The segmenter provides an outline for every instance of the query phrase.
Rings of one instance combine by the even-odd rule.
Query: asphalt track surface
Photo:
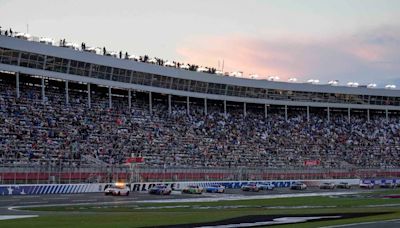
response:
[[[201,202],[215,199],[216,200],[232,197],[234,199],[243,199],[257,197],[261,198],[289,197],[294,194],[299,196],[305,194],[325,194],[329,195],[340,194],[350,194],[354,193],[376,191],[374,190],[366,190],[357,188],[347,189],[324,190],[317,188],[310,188],[301,191],[297,190],[291,190],[287,188],[278,188],[272,191],[248,192],[244,192],[238,189],[227,189],[225,194],[211,193],[204,193],[200,195],[188,194],[182,194],[176,190],[170,195],[166,196],[150,195],[145,192],[133,192],[128,196],[106,196],[102,193],[70,194],[36,195],[30,195],[0,196],[0,215],[30,215],[53,214],[58,212],[36,212],[18,210],[18,207],[41,206],[74,205],[86,205],[101,204],[120,205],[140,202],[175,201],[184,201]],[[348,227],[353,228],[368,227],[390,227],[388,228],[400,227],[400,220],[394,220],[392,221],[384,221],[341,226],[336,227]]]
[[[226,189],[226,193],[214,193],[192,194],[183,194],[178,191],[173,191],[172,195],[159,196],[161,195],[151,195],[146,192],[131,192],[129,196],[106,196],[102,193],[65,194],[31,195],[0,196],[0,208],[2,209],[12,207],[40,205],[75,204],[90,204],[105,203],[114,204],[132,203],[140,201],[157,201],[180,200],[178,199],[186,200],[190,200],[192,199],[200,202],[204,199],[214,198],[241,197],[246,198],[270,196],[272,197],[277,196],[297,194],[313,193],[317,194],[322,193],[326,194],[333,193],[350,193],[367,192],[371,190],[364,190],[356,188],[345,190],[341,189],[329,190],[324,190],[317,188],[309,188],[305,190],[291,190],[287,188],[278,188],[271,191],[249,192],[242,191],[239,189]]]

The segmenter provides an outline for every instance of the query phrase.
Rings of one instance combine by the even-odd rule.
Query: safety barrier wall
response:
[[[0,185],[0,195],[32,195],[55,194],[67,194],[88,193],[99,192],[103,191],[105,184],[35,184],[31,185]]]
[[[335,179],[313,180],[276,180],[242,181],[204,181],[182,182],[141,182],[126,184],[133,192],[147,192],[152,187],[158,184],[164,184],[170,187],[174,190],[180,190],[189,185],[198,185],[201,187],[206,187],[215,184],[220,184],[228,188],[235,189],[239,188],[243,185],[250,183],[266,184],[270,183],[279,188],[288,188],[294,183],[300,181],[311,187],[315,187],[327,182],[333,183],[337,184],[341,182],[346,182],[352,185],[357,185],[360,183],[368,183],[370,182],[379,185],[385,183],[400,183],[400,179],[394,178],[382,178],[380,179]],[[43,184],[21,185],[0,185],[0,195],[32,195],[55,194],[66,194],[89,193],[99,193],[104,191],[104,189],[111,183],[97,183],[95,184]]]
[[[50,184],[28,185],[0,185],[0,195],[19,195],[52,194],[68,194],[85,193],[102,192],[109,183],[101,183],[99,184]],[[267,181],[226,181],[206,182],[202,181],[194,182],[152,182],[132,183],[128,185],[133,192],[147,192],[149,189],[157,184],[165,184],[176,190],[179,190],[189,185],[197,185],[204,187],[214,184],[219,184],[223,185],[227,188],[240,188],[242,185],[250,183],[258,183],[262,184],[271,183],[278,187],[290,187],[291,184],[300,180],[271,180]],[[337,183],[345,181],[351,184],[358,184],[361,179],[334,179],[330,180],[304,180],[305,183],[310,186],[317,186],[323,182],[332,182]]]

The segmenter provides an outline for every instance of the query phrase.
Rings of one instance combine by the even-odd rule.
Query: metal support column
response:
[[[385,110],[386,117],[386,121],[390,120],[389,119],[388,113],[388,109]]]
[[[327,107],[327,114],[328,122],[330,122],[330,107]]]
[[[226,100],[223,101],[224,109],[224,115],[226,118],[227,112],[227,107]]]
[[[371,110],[367,109],[367,121],[370,122],[370,111]]]
[[[130,112],[132,107],[131,98],[131,89],[129,89],[128,92],[128,104],[129,110]]]
[[[244,103],[243,108],[243,115],[246,116],[247,114],[246,107],[246,103]]]
[[[149,92],[149,107],[150,115],[152,115],[152,92]]]
[[[91,92],[90,83],[87,84],[87,88],[88,92],[87,90],[88,94],[88,107],[91,108]]]
[[[289,120],[288,119],[288,108],[286,104],[285,106],[285,121]]]
[[[351,119],[351,112],[349,107],[348,109],[348,120],[350,123]]]
[[[45,100],[45,81],[43,76],[41,79],[41,91],[42,101],[44,104]]]
[[[112,89],[110,85],[109,88],[109,92],[108,90],[109,96],[109,107],[111,110],[112,106]]]
[[[264,109],[265,113],[265,120],[267,118],[268,114],[268,106],[269,105],[265,104],[265,111]]]
[[[20,96],[20,90],[19,83],[20,85],[19,80],[19,72],[17,72],[16,75],[16,95],[18,99]]]
[[[186,99],[187,109],[187,115],[190,115],[190,99],[188,95]]]
[[[307,120],[309,123],[310,119],[310,113],[309,106],[307,106]]]
[[[168,96],[168,113],[171,114],[172,112],[172,105],[171,102],[172,104],[171,97],[172,97],[170,93]]]
[[[68,106],[69,103],[69,90],[68,86],[69,88],[69,83],[66,79],[65,84],[65,101]]]
[[[207,98],[204,98],[204,114],[207,115]]]

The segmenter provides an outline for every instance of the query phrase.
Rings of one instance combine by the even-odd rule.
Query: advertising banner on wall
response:
[[[351,185],[357,185],[364,181],[359,179],[326,179],[322,180],[266,180],[244,181],[215,181],[217,182],[209,181],[187,182],[148,182],[128,183],[126,184],[132,192],[147,192],[149,189],[158,184],[164,184],[174,190],[179,191],[189,185],[197,185],[203,188],[215,184],[219,184],[224,186],[229,189],[238,189],[242,186],[250,183],[265,184],[271,184],[278,188],[289,188],[294,183],[300,181],[311,187],[316,187],[324,183],[328,182],[337,184],[341,182],[346,182]],[[0,196],[5,195],[30,195],[53,194],[70,194],[103,192],[107,186],[111,185],[113,183],[95,183],[93,184],[42,184],[20,185],[0,185]],[[389,180],[389,179],[369,180],[377,183],[381,183]],[[396,182],[396,180],[390,180],[391,181]]]

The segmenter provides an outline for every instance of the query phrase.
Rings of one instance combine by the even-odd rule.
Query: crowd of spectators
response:
[[[394,168],[400,165],[400,118],[392,117],[387,121],[384,116],[372,118],[368,122],[364,116],[353,115],[349,122],[346,115],[332,115],[330,122],[326,121],[326,117],[313,112],[308,123],[305,113],[300,112],[291,114],[286,121],[283,113],[270,113],[265,120],[263,110],[249,110],[244,117],[242,108],[229,110],[227,114],[211,105],[206,116],[201,105],[191,105],[189,114],[185,105],[174,104],[169,114],[167,104],[154,102],[151,114],[146,99],[137,99],[132,101],[132,108],[128,109],[127,100],[123,97],[113,97],[113,109],[108,108],[108,96],[94,91],[91,96],[92,106],[87,106],[87,93],[70,91],[69,104],[65,104],[64,89],[46,88],[45,103],[41,97],[41,88],[21,83],[20,98],[16,98],[16,86],[2,81],[0,76],[0,164],[27,164],[77,166],[95,160],[105,164],[124,164],[131,155],[144,156],[147,167],[221,167],[300,168],[305,166],[308,161],[318,161],[316,166],[326,168]]]

